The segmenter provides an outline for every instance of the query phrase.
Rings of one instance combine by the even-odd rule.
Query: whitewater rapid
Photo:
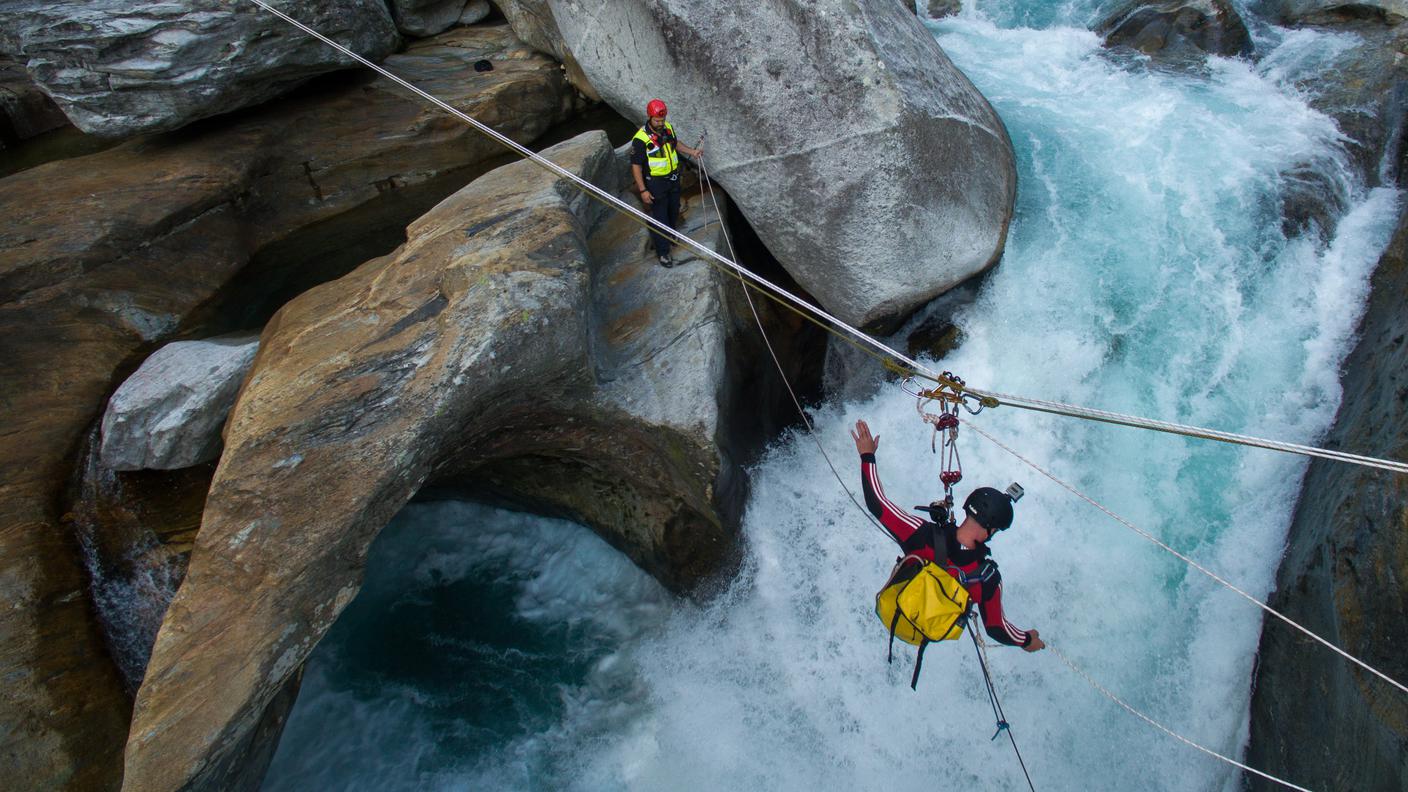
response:
[[[736,582],[705,606],[676,601],[583,527],[465,504],[413,504],[399,516],[373,547],[365,588],[315,653],[264,789],[879,790],[961,786],[1001,790],[1027,786],[1007,741],[990,741],[994,722],[969,643],[931,647],[918,692],[909,691],[910,651],[885,664],[885,634],[870,609],[896,551],[857,511],[807,436],[784,436],[753,470],[753,495],[743,526],[749,556]],[[1019,160],[1018,202],[1004,257],[975,300],[953,317],[965,340],[949,358],[931,363],[986,388],[1300,442],[1314,442],[1330,424],[1339,401],[1338,371],[1366,296],[1368,277],[1393,228],[1398,195],[1357,185],[1333,125],[1290,87],[1297,75],[1346,44],[1341,36],[1259,29],[1260,64],[1216,58],[1194,74],[1108,57],[1086,25],[1091,8],[993,4],[931,26],[945,50],[1002,114]],[[1009,619],[1035,629],[1109,689],[1174,730],[1222,754],[1241,757],[1261,612],[969,432],[961,435],[965,479],[958,489],[1020,481],[1026,489],[1012,531],[994,540]],[[1270,590],[1305,462],[1298,458],[1000,408],[978,416],[981,426],[1134,523],[1260,598]],[[1238,773],[1130,717],[1051,656],[997,647],[990,654],[995,683],[1037,789],[1236,789]],[[813,414],[822,443],[854,490],[859,474],[847,428],[862,417],[880,434],[879,470],[889,495],[904,507],[936,496],[937,463],[910,397],[889,384],[867,399],[822,404]],[[1281,219],[1293,172],[1310,168],[1343,193],[1334,234],[1284,234]]]

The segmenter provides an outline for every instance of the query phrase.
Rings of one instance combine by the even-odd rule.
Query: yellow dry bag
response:
[[[919,648],[911,684],[912,689],[916,687],[924,650],[929,642],[960,638],[963,633],[970,602],[968,592],[962,584],[946,571],[924,559],[914,555],[907,555],[898,560],[886,584],[876,595],[876,614],[890,632],[890,649],[889,660],[893,660],[893,642],[896,637]]]

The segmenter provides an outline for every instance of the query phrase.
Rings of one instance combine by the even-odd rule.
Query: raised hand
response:
[[[851,433],[859,454],[875,453],[878,448],[879,440],[879,436],[872,436],[870,429],[864,420],[858,420],[854,429]]]

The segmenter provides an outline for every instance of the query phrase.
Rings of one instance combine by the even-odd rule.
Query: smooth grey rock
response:
[[[465,6],[458,20],[458,25],[469,25],[477,23],[487,18],[492,12],[492,7],[487,0],[470,0]]]
[[[260,103],[283,93],[309,77],[355,63],[328,46],[245,0],[180,0],[135,4],[118,0],[10,0],[0,5],[0,52],[25,65],[32,77],[82,131],[109,137],[173,129],[202,118]],[[280,10],[366,57],[377,61],[394,51],[400,42],[383,0],[302,0],[280,3]]]
[[[1001,120],[967,78],[955,68],[916,17],[891,0],[719,4],[706,0],[633,0],[605,5],[578,0],[505,0],[500,6],[524,42],[579,65],[593,88],[621,114],[642,122],[647,100],[664,97],[683,139],[692,144],[707,129],[707,164],[779,261],[808,292],[846,322],[889,327],[930,299],[997,261],[1013,210],[1016,177],[1011,144]]]
[[[252,363],[259,344],[258,336],[247,335],[170,343],[157,350],[119,387],[110,399],[102,421],[101,459],[110,469],[122,471],[179,469],[218,458],[221,450],[221,431],[241,384]]]
[[[415,37],[425,37],[439,33],[457,24],[466,8],[466,0],[390,0],[390,7],[398,29],[404,34]]]
[[[495,0],[496,5],[504,15],[517,37],[527,45],[562,62],[566,62],[571,56],[559,30],[548,0]]]
[[[1252,53],[1252,43],[1246,25],[1228,0],[1133,0],[1119,7],[1096,26],[1094,31],[1105,37],[1106,46],[1126,46],[1152,56],[1183,55],[1195,52],[1224,56],[1244,56]]]

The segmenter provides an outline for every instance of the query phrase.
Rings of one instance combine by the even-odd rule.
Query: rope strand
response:
[[[1312,792],[1307,789],[1275,776],[1251,767],[1205,747],[1177,733],[1139,711],[1101,685],[1062,653],[1054,646],[1049,643],[1045,646],[1073,671],[1100,692],[1130,713],[1175,739],[1223,762],[1299,792]]]
[[[1007,721],[996,690],[987,666],[985,649],[977,636],[976,625],[970,625],[968,631],[973,642],[983,676],[988,696],[996,718],[999,732],[1006,731],[1025,777],[1031,792],[1035,792],[1034,785],[1023,758],[1017,745],[1009,723]]]
[[[766,332],[749,290],[749,284],[739,277],[750,310],[775,367],[793,402],[802,421],[838,483],[856,507],[878,531],[888,539],[893,539],[889,533],[859,501],[845,483],[822,443],[810,419],[807,415],[785,372]],[[732,243],[704,161],[701,156],[699,163],[701,176],[706,186],[728,250],[730,259],[737,261],[737,256]]]

